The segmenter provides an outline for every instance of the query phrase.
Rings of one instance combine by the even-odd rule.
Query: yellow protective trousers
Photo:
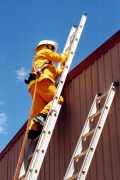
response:
[[[33,82],[32,83],[31,87],[29,89],[29,93],[31,94],[33,103],[31,111],[31,118],[34,117],[40,113],[47,114],[48,114],[49,111],[51,107],[52,101],[53,98],[56,92],[56,88],[54,83],[51,80],[47,79],[43,79],[43,80],[39,82],[40,81],[36,80]],[[30,127],[29,125],[29,130],[33,129],[35,130],[36,129],[36,125],[34,124],[36,124],[34,120],[31,120]]]
[[[34,104],[33,104],[31,117],[33,117],[39,114],[39,113],[48,114],[49,110],[50,109],[53,98],[56,92],[56,88],[54,83],[51,80],[47,79],[43,79],[43,80],[39,82],[40,81],[35,82],[37,83],[36,86],[36,92],[35,92],[34,92],[35,88],[35,84],[34,82],[29,90],[30,93],[33,99],[34,93],[35,93],[35,95]]]
[[[32,84],[29,90],[30,93],[33,99],[34,93],[35,93],[34,101],[33,106],[31,112],[32,112],[31,117],[33,117],[39,114],[39,113],[48,114],[49,111],[51,107],[53,98],[55,96],[57,88],[56,89],[55,83],[54,83],[49,79],[44,79],[41,81],[33,81],[37,83],[36,86],[36,93],[35,90],[35,83]],[[64,101],[62,96],[60,96],[59,101],[59,103],[63,103],[63,101]]]
[[[34,117],[40,113],[47,114],[48,114],[49,111],[51,107],[53,98],[55,96],[57,88],[56,89],[55,83],[54,83],[49,79],[44,79],[41,81],[34,81],[34,82],[30,88],[29,91],[33,99],[33,97],[35,98],[34,101],[33,106],[31,112],[31,117]],[[30,125],[29,128],[29,129],[33,129],[34,128],[34,124],[35,124],[33,120],[32,120]],[[59,100],[59,103],[62,103],[63,101],[62,95]],[[36,86],[36,93],[35,90],[35,83],[37,83]],[[35,97],[34,95],[35,92]]]

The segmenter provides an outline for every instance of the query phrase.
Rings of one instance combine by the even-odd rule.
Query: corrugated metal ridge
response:
[[[117,32],[104,43],[99,47],[92,53],[79,64],[68,74],[67,81],[69,81],[76,77],[77,76],[84,70],[90,66],[92,64],[99,59],[100,56],[104,54],[116,44],[120,42],[120,30]]]
[[[77,76],[84,70],[90,66],[92,64],[99,59],[99,57],[109,50],[110,49],[116,44],[120,42],[120,31],[119,31],[116,33],[103,44],[98,48],[83,61],[72,70],[68,75],[67,82],[68,82]],[[12,139],[2,151],[0,154],[0,161],[3,157],[16,142],[19,138],[24,132],[25,131],[26,123],[25,123]]]

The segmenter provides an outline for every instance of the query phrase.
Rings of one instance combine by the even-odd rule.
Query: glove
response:
[[[36,74],[34,73],[29,73],[29,75],[28,79],[26,79],[24,80],[25,84],[29,84],[31,82],[29,81],[36,80]]]
[[[65,65],[65,63],[67,60],[69,56],[69,53],[66,51],[63,55],[62,53],[63,58],[62,56],[63,60],[62,58],[62,64]]]

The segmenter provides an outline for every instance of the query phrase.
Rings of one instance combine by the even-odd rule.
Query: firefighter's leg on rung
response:
[[[52,101],[50,101],[43,109],[40,113],[41,114],[46,114],[47,115],[52,105]]]
[[[36,100],[35,98],[34,104],[32,110],[31,117],[35,117],[38,113],[40,113],[42,109],[46,106],[47,103],[45,102],[43,98],[38,95],[36,95]]]
[[[40,113],[42,114],[46,114],[47,115],[48,114],[50,109],[51,109],[52,105],[52,102],[54,101],[50,101],[43,109]],[[62,104],[64,101],[62,96],[60,96],[59,101],[58,100],[59,104]]]
[[[51,81],[47,79],[42,82],[41,83],[41,87],[39,91],[40,96],[43,98],[46,103],[46,104],[43,109],[42,109],[40,113],[42,114],[46,114],[46,116],[51,108],[52,103],[53,99],[53,98],[56,94],[57,89],[56,88],[55,83],[54,83]],[[64,97],[60,96],[59,101],[59,103],[63,103],[63,98]]]

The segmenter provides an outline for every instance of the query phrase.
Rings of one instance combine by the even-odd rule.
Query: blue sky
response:
[[[30,109],[31,103],[31,99],[27,91],[26,85],[23,82],[24,75],[25,75],[29,72],[31,68],[31,64],[34,53],[34,48],[39,41],[43,39],[53,39],[59,43],[59,51],[62,52],[63,47],[69,31],[72,24],[78,24],[82,13],[87,12],[88,16],[88,20],[83,33],[72,67],[73,67],[81,61],[98,47],[113,34],[120,29],[120,9],[119,11],[120,4],[119,0],[75,0],[76,1],[68,0],[62,0],[58,1],[53,0],[49,1],[31,0],[27,1],[23,0],[19,1],[14,0],[10,1],[5,0],[1,0],[0,3],[0,76],[1,80],[0,87],[0,149],[2,150],[5,146],[20,128],[26,120],[28,116]]]

